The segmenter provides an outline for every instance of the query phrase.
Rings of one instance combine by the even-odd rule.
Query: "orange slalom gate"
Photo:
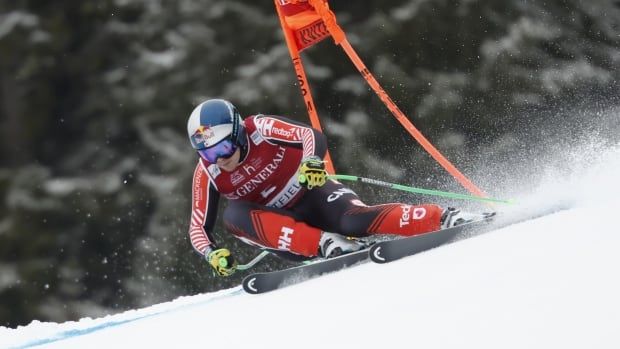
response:
[[[303,45],[303,49],[311,46],[326,37],[321,29],[325,27],[334,40],[336,45],[340,45],[369,85],[395,117],[417,142],[445,169],[464,187],[473,194],[485,198],[486,194],[475,185],[432,145],[428,139],[417,129],[394,102],[380,85],[353,48],[348,41],[344,32],[337,23],[335,15],[329,8],[326,0],[274,0],[280,18],[280,22],[285,35],[287,45],[295,66],[300,85],[313,125],[320,129],[320,125],[313,101],[309,91],[309,87],[299,54],[299,45]],[[286,6],[295,7],[288,14],[281,9]],[[306,46],[303,38],[310,38]]]
[[[329,33],[316,13],[310,9],[304,7],[296,8],[288,12],[289,17],[285,17],[285,13],[280,6],[284,6],[281,0],[275,0],[277,10],[287,46],[290,54],[297,77],[298,83],[310,118],[311,124],[315,129],[322,130],[318,114],[314,103],[305,71],[301,60],[300,51],[329,36]],[[325,159],[327,161],[326,168],[329,173],[335,174],[334,166],[328,149]]]

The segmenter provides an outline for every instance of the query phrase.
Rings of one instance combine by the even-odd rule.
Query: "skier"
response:
[[[189,234],[194,249],[205,258],[218,275],[227,276],[235,272],[237,264],[230,251],[216,245],[211,233],[215,223],[220,195],[229,200],[223,215],[226,230],[246,243],[268,250],[282,257],[294,260],[328,258],[362,249],[366,245],[355,238],[378,234],[391,234],[410,236],[446,228],[476,219],[481,216],[432,204],[416,205],[393,203],[371,206],[365,205],[354,192],[337,181],[327,179],[323,159],[327,150],[326,138],[320,131],[285,117],[257,114],[243,120],[232,103],[221,99],[210,99],[198,105],[190,115],[187,126],[190,142],[199,155],[193,178],[192,213]]]

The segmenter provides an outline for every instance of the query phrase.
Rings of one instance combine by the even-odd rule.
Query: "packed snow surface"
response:
[[[0,348],[181,348],[185,347],[220,348],[406,348],[620,348],[620,230],[618,226],[620,162],[620,150],[616,147],[582,161],[572,173],[555,174],[549,170],[548,179],[531,193],[517,199],[519,205],[505,209],[505,214],[528,216],[543,210],[563,208],[557,212],[464,240],[386,265],[369,263],[263,295],[247,295],[238,287],[213,293],[181,298],[171,302],[106,317],[57,324],[36,322],[16,329],[0,328]]]

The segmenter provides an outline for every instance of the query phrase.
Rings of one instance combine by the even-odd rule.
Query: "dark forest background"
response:
[[[194,0],[163,1],[145,0],[52,1],[0,0],[0,325],[13,327],[33,320],[56,321],[98,316],[239,284],[244,272],[229,278],[215,278],[206,264],[193,252],[187,236],[191,177],[196,158],[185,136],[186,120],[195,105],[206,98],[221,97],[231,100],[243,114],[270,113],[308,121],[272,1]],[[598,123],[601,113],[583,113],[617,106],[620,65],[620,1],[424,0],[330,1],[349,40],[386,90],[419,129],[458,167],[491,195],[499,193],[480,167],[526,155],[531,145],[557,132],[576,138],[579,129]],[[433,188],[464,191],[416,145],[368,87],[340,48],[329,39],[304,52],[303,58],[338,172]],[[215,236],[243,261],[257,253],[219,231]],[[353,187],[370,203],[395,199],[395,193],[366,187]],[[497,167],[493,177],[496,182],[510,181],[511,167]],[[286,266],[273,257],[256,269],[264,270]],[[617,113],[604,121],[618,123]],[[410,202],[429,198],[407,197]]]

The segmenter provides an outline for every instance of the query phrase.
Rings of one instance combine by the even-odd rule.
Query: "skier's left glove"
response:
[[[236,271],[237,267],[237,262],[231,254],[230,250],[224,248],[214,249],[208,248],[205,252],[205,258],[207,261],[219,276],[230,276]]]
[[[327,173],[325,169],[325,165],[324,161],[317,156],[310,156],[303,159],[299,168],[298,173],[298,180],[300,184],[308,189],[322,186],[326,183],[327,177]]]

